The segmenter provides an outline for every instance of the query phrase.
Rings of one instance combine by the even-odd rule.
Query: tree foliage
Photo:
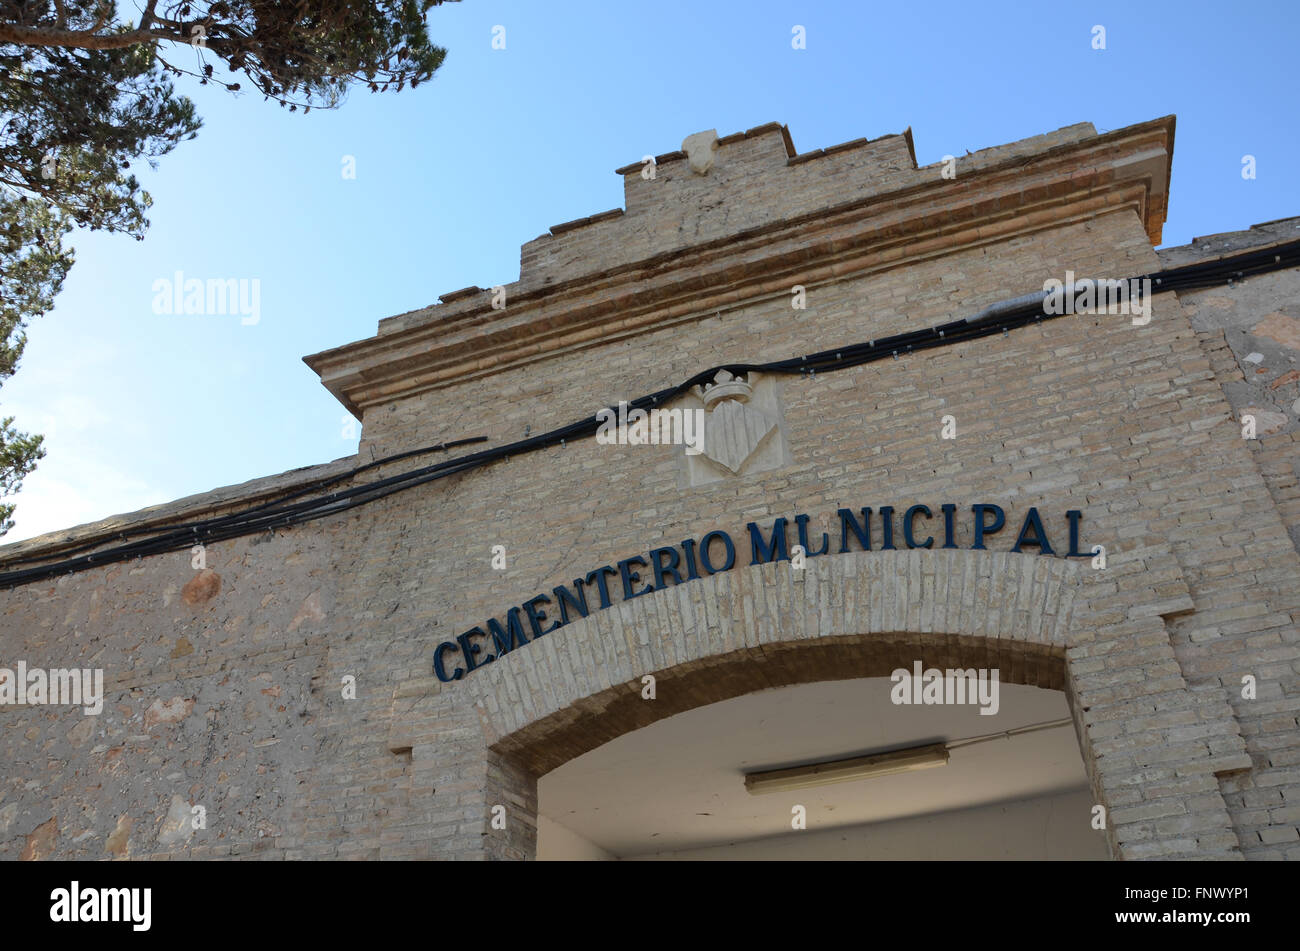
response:
[[[28,321],[50,310],[74,259],[64,240],[74,226],[144,236],[151,199],[131,173],[133,161],[154,161],[197,133],[201,124],[191,100],[174,92],[173,79],[188,75],[239,92],[242,83],[214,77],[214,62],[245,78],[265,96],[292,110],[338,106],[355,85],[377,92],[413,87],[430,78],[443,62],[445,51],[431,42],[423,19],[427,11],[445,0],[220,0],[204,2],[146,0],[137,21],[122,18],[113,0],[0,0],[0,385],[12,375],[25,346]],[[0,419],[0,499],[14,492],[44,453],[40,438],[15,431],[12,417]],[[11,526],[12,504],[0,504],[0,536]]]
[[[72,261],[72,253],[61,246],[62,239],[72,226],[56,209],[26,199],[0,193],[0,267],[0,384],[13,374],[26,343],[25,318],[29,315],[39,315],[50,308]],[[44,455],[41,436],[21,433],[13,428],[14,417],[0,418],[0,499],[20,489],[23,479]],[[13,503],[0,503],[0,536],[12,527]]]
[[[213,78],[212,59],[222,60],[231,71],[244,74],[262,94],[294,106],[336,106],[351,86],[361,84],[375,92],[416,85],[430,78],[443,62],[446,50],[431,43],[424,20],[427,11],[445,0],[214,0],[148,0],[137,23],[119,21],[113,0],[0,0],[0,44],[66,49],[107,50],[133,47],[189,46],[196,51],[201,66],[195,71],[163,61],[176,72],[193,72],[205,79]]]

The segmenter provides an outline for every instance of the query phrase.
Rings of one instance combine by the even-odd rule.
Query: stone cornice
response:
[[[370,405],[407,397],[575,350],[658,329],[769,295],[789,292],[790,286],[871,274],[1129,207],[1139,215],[1153,244],[1158,244],[1165,215],[1174,130],[1172,116],[1024,154],[1009,147],[1011,156],[964,173],[959,159],[956,180],[941,178],[938,165],[900,171],[894,187],[725,236],[554,283],[527,279],[506,286],[508,307],[493,310],[490,291],[471,288],[448,295],[432,313],[387,326],[378,336],[303,358],[335,396],[359,418]],[[608,213],[581,222],[622,222]],[[1009,296],[1026,288],[1005,288]]]

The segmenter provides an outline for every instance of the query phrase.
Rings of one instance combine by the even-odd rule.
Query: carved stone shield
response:
[[[721,401],[707,418],[705,426],[703,454],[732,473],[737,473],[744,464],[776,427],[776,423],[760,412],[736,400],[726,399]]]

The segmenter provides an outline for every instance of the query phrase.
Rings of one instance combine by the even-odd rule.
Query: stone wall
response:
[[[1300,271],[1290,268],[1218,287],[1179,294],[1183,307],[1200,338],[1240,428],[1246,416],[1255,418],[1255,437],[1243,439],[1265,481],[1274,506],[1296,548],[1300,550]],[[1199,636],[1215,640],[1244,624],[1252,634],[1218,646],[1212,657],[1197,662],[1206,673],[1239,668],[1257,672],[1262,686],[1257,701],[1243,700],[1239,691],[1230,692],[1256,768],[1224,782],[1225,795],[1247,843],[1267,857],[1296,855],[1296,826],[1300,821],[1300,796],[1294,791],[1300,765],[1295,678],[1300,666],[1293,611],[1273,614],[1279,628],[1261,632],[1258,619],[1268,616],[1267,606],[1251,585],[1252,573],[1244,567],[1237,575],[1243,587],[1232,603],[1222,605],[1232,620]],[[1171,268],[1300,238],[1300,217],[1253,226],[1250,230],[1195,239],[1191,245],[1160,251],[1161,263]],[[1300,574],[1291,569],[1291,586],[1300,589]]]

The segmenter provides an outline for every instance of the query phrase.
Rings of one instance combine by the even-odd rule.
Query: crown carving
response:
[[[744,375],[734,375],[722,368],[715,376],[713,382],[705,383],[703,387],[697,386],[693,389],[702,400],[707,410],[712,411],[715,405],[723,400],[732,399],[742,403],[748,402],[753,393],[752,388]]]

